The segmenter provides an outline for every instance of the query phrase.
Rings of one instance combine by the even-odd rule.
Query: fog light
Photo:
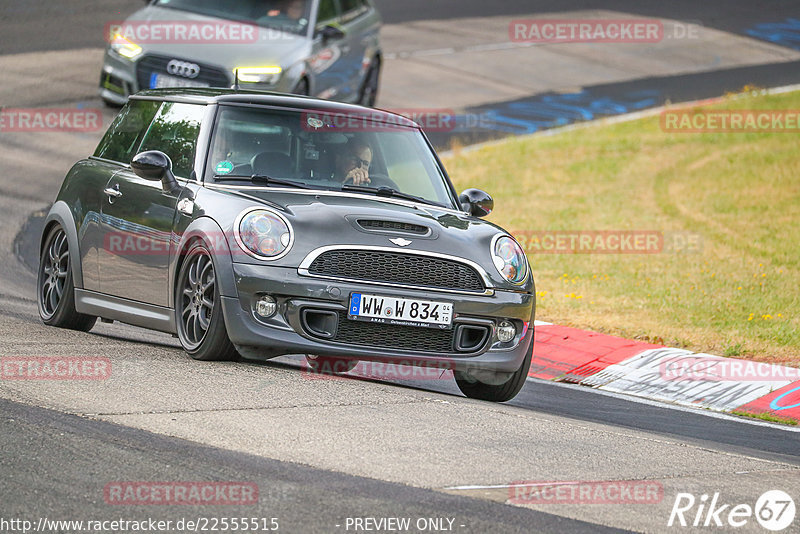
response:
[[[516,334],[516,329],[513,323],[508,321],[504,321],[496,328],[496,335],[498,340],[502,343],[506,343],[511,341],[515,338]]]
[[[268,318],[274,315],[277,310],[277,306],[276,302],[274,298],[270,296],[262,296],[258,301],[256,305],[256,314],[263,318]]]

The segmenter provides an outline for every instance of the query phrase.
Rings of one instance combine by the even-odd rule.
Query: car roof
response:
[[[274,92],[217,88],[173,88],[169,89],[157,89],[140,91],[129,98],[136,100],[155,100],[209,105],[214,104],[232,104],[259,105],[311,110],[318,112],[364,116],[371,120],[385,122],[420,129],[418,124],[404,116],[383,110],[303,96]]]

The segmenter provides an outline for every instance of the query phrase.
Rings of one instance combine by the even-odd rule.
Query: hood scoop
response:
[[[399,221],[384,220],[376,219],[357,219],[357,224],[360,228],[368,232],[402,234],[408,234],[422,237],[427,236],[431,233],[431,229],[427,226]]]

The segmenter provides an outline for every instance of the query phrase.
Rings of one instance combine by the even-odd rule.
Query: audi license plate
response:
[[[193,80],[172,76],[166,74],[152,73],[150,80],[150,88],[153,89],[180,87],[209,87],[209,83],[200,82]]]
[[[366,294],[352,293],[348,313],[348,319],[411,326],[448,328],[452,325],[453,303],[391,297]]]

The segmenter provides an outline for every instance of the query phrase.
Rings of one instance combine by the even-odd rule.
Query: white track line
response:
[[[536,378],[528,377],[526,381],[545,383],[571,389],[579,389],[583,391],[595,393],[610,397],[652,406],[676,410],[714,418],[758,426],[771,428],[796,433],[800,433],[800,428],[776,423],[772,423],[756,420],[750,418],[730,415],[720,412],[677,405],[662,401],[658,401],[636,396],[602,390],[576,384],[562,382],[558,382]]]

